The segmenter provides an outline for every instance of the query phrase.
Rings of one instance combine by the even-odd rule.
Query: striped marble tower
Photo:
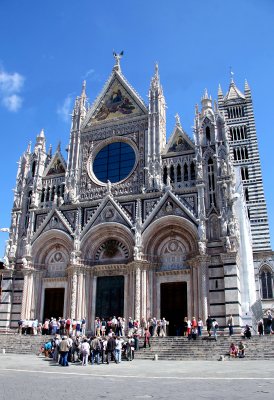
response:
[[[229,89],[225,97],[219,85],[218,98],[219,109],[224,111],[229,132],[229,141],[231,149],[231,157],[235,166],[240,168],[243,184],[245,197],[248,209],[248,215],[250,220],[254,252],[269,250],[271,249],[269,227],[266,204],[263,187],[262,175],[256,130],[251,93],[247,80],[245,83],[244,94],[238,89],[234,82],[233,78],[231,78]]]

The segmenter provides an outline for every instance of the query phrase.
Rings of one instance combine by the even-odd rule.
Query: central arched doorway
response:
[[[119,276],[106,276],[97,278],[96,303],[96,317],[107,319],[114,316],[119,317],[124,317],[124,276],[117,275]]]
[[[169,323],[167,330],[169,336],[181,336],[183,331],[183,321],[185,316],[187,316],[187,282],[167,282],[165,283],[161,283],[160,288],[160,302],[161,318],[165,318]]]

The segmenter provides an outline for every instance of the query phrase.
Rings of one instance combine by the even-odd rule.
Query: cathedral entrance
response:
[[[165,317],[166,320],[169,321],[168,330],[168,335],[173,336],[177,335],[181,336],[183,331],[183,321],[185,316],[187,316],[187,282],[172,282],[170,283],[162,283],[160,287],[161,299],[161,318]]]
[[[96,316],[107,319],[114,316],[118,317],[120,316],[124,317],[124,276],[111,276],[109,277],[98,277],[97,280],[96,303]]]
[[[43,320],[44,322],[45,318],[49,318],[53,317],[58,319],[58,318],[63,316],[64,310],[64,300],[65,288],[45,288],[44,307]]]

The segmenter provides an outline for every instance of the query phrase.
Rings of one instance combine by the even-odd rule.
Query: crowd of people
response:
[[[122,357],[128,361],[132,361],[134,358],[134,352],[138,347],[137,337],[129,336],[124,339],[109,332],[109,334],[102,337],[98,336],[94,336],[88,337],[81,334],[75,336],[69,335],[70,336],[55,334],[53,338],[48,340],[40,349],[39,354],[44,354],[46,358],[51,358],[52,361],[63,366],[69,366],[69,363],[79,363],[83,366],[87,366],[89,364],[109,364],[111,361],[117,364],[121,362]]]

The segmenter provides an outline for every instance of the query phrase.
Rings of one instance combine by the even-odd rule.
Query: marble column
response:
[[[139,321],[140,321],[141,302],[141,271],[140,266],[137,265],[135,271],[135,313],[134,318]]]
[[[21,315],[21,319],[31,319],[31,307],[33,303],[33,272],[35,272],[31,269],[24,269],[22,270],[24,277],[23,291],[22,304]]]
[[[72,270],[71,279],[71,299],[70,316],[73,320],[74,319],[76,315],[76,305],[77,287],[77,270],[75,269]]]

